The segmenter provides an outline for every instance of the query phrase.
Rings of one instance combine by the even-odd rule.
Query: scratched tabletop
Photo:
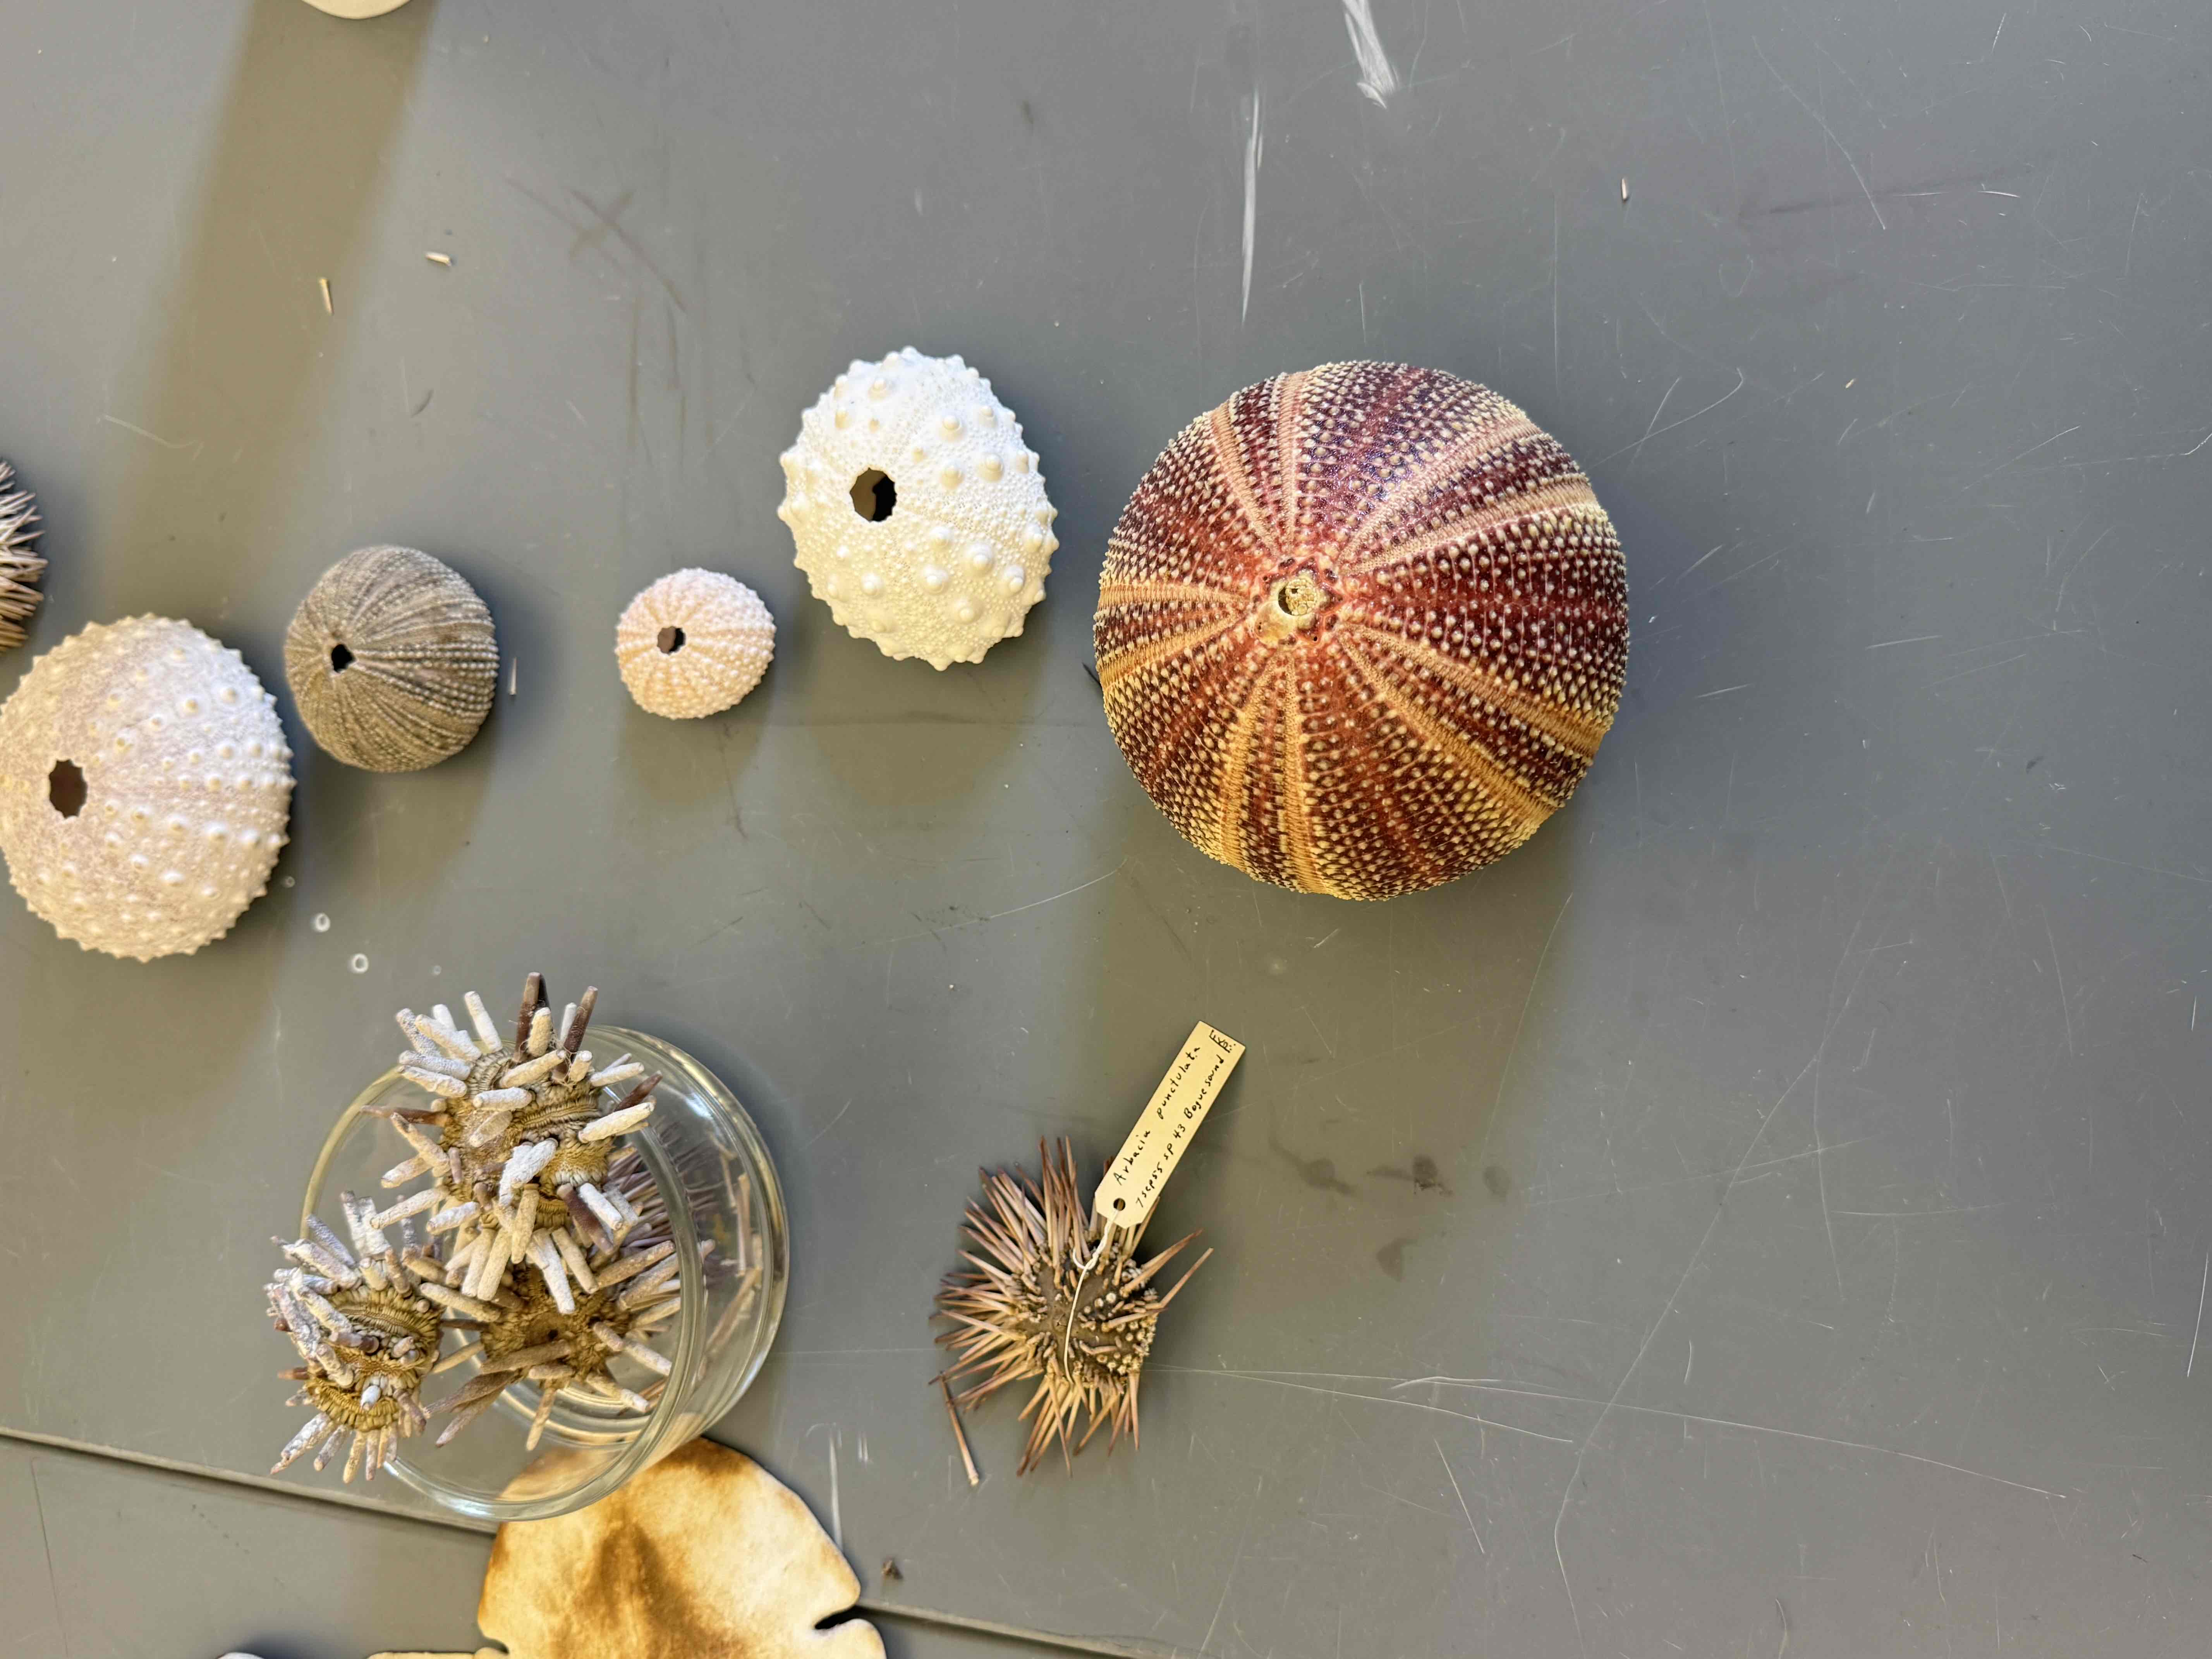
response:
[[[280,691],[283,628],[314,575],[354,545],[397,541],[447,558],[484,593],[506,654],[496,712],[461,757],[409,776],[349,771],[292,731],[300,787],[277,880],[225,940],[149,966],[83,953],[0,903],[0,1143],[7,1146],[0,1429],[257,1479],[294,1426],[258,1289],[333,1115],[394,1050],[394,1007],[516,995],[528,969],[696,1053],[738,1089],[772,1144],[793,1212],[793,1290],[775,1357],[715,1435],[756,1454],[832,1524],[873,1601],[1146,1655],[2182,1654],[2202,1651],[2212,1543],[2212,1346],[2199,1347],[2212,1250],[2212,629],[2208,16],[2158,0],[1159,0],[863,3],[431,0],[349,25],[290,0],[88,0],[18,10],[3,54],[1,441],[46,513],[49,601],[0,683],[85,623],[153,611],[216,633]],[[1135,480],[1185,421],[1267,374],[1359,356],[1426,363],[1497,386],[1583,459],[1627,547],[1635,636],[1622,714],[1577,799],[1507,861],[1431,893],[1362,907],[1267,889],[1184,845],[1131,780],[1101,717],[1089,632],[1105,537]],[[977,1176],[1063,1133],[1095,1170],[1199,1018],[1249,1048],[1153,1223],[1212,1243],[1147,1369],[1141,1444],[1018,1478],[1014,1401],[969,1413],[981,1485],[967,1484],[938,1394],[928,1305]],[[775,455],[846,362],[909,344],[978,365],[1039,451],[1063,544],[1025,635],[943,674],[846,636],[793,567]],[[614,672],[613,620],[647,581],[696,562],[751,583],[779,620],[775,666],[740,708],[696,724],[638,713]]]

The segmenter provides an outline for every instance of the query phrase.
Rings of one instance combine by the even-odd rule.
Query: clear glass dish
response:
[[[672,1362],[671,1376],[649,1413],[563,1389],[536,1452],[524,1445],[537,1389],[519,1383],[444,1448],[434,1445],[434,1431],[403,1440],[386,1469],[449,1510],[495,1522],[551,1518],[593,1502],[708,1428],[738,1401],[764,1361],[781,1320],[788,1279],[788,1230],[781,1186],[757,1128],[730,1089],[688,1054],[652,1036],[617,1027],[594,1025],[594,1045],[611,1054],[626,1050],[662,1078],[651,1120],[626,1138],[637,1148],[666,1206],[685,1291],[674,1324],[654,1339]],[[325,1142],[307,1187],[301,1221],[315,1213],[344,1236],[342,1191],[390,1201],[380,1176],[410,1153],[386,1116],[363,1109],[395,1098],[422,1104],[422,1092],[393,1069],[371,1083],[343,1113]],[[437,1376],[423,1394],[433,1406],[475,1375],[475,1360]]]

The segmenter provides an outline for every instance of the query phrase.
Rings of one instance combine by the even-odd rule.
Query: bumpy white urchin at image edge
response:
[[[141,962],[197,949],[223,935],[265,886],[287,836],[292,757],[270,696],[237,652],[182,621],[146,616],[86,628],[38,658],[0,711],[0,843],[15,891],[66,940]]]

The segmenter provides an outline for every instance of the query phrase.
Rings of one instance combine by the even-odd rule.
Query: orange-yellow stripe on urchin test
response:
[[[1565,750],[1572,752],[1585,768],[1593,758],[1611,720],[1593,719],[1574,708],[1507,686],[1492,673],[1459,661],[1425,642],[1408,640],[1392,632],[1355,622],[1352,625],[1361,636],[1445,680],[1476,701],[1488,703],[1526,723]]]
[[[1570,456],[1514,405],[1483,387],[1433,370],[1374,363],[1334,363],[1250,387],[1184,428],[1137,488],[1111,538],[1093,630],[1109,722],[1137,778],[1185,836],[1209,854],[1280,885],[1356,898],[1382,898],[1449,880],[1512,850],[1573,793],[1619,709],[1628,647],[1626,567],[1613,527]]]

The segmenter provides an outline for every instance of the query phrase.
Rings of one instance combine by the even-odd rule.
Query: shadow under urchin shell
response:
[[[1443,884],[1513,851],[1574,792],[1619,709],[1628,648],[1626,567],[1618,535],[1573,458],[1514,404],[1486,387],[1425,368],[1357,362],[1327,365],[1249,386],[1181,432],[1138,485],[1109,541],[1093,632],[1108,723],[1138,780],[1181,833],[1207,854],[1271,884],[1347,898],[1383,898]]]
[[[286,676],[305,724],[317,744],[344,763],[383,773],[421,769],[455,755],[471,740],[492,707],[500,657],[489,611],[467,581],[441,562],[416,550],[379,545],[356,550],[327,570],[306,596],[288,629],[284,651]]]

